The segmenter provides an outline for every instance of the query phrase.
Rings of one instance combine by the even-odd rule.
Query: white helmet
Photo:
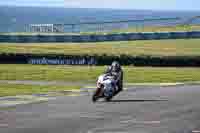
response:
[[[113,61],[111,66],[113,71],[117,72],[118,71],[122,68],[121,67],[119,63],[120,62],[114,61]]]

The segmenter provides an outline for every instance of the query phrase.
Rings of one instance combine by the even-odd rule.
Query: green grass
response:
[[[55,85],[42,86],[38,85],[30,85],[12,84],[0,83],[0,96],[23,95],[39,93],[45,93],[51,91],[59,91],[71,89],[79,89],[82,87],[75,84],[75,82],[91,83],[95,84],[97,77],[105,70],[106,66],[95,66],[91,67],[83,66],[54,66],[48,65],[50,66],[44,65],[14,65],[0,64],[0,80],[30,80],[34,81],[38,80],[47,81],[57,81],[74,82],[74,86],[73,85],[66,86],[62,85],[61,86]],[[139,83],[150,82],[154,83],[161,82],[183,82],[200,81],[200,68],[164,68],[154,67],[156,68],[148,67],[123,67],[124,71],[124,83]]]
[[[3,64],[5,65],[0,65],[0,80],[36,80],[55,81],[76,82],[95,83],[96,80],[99,75],[104,71],[106,67],[102,66],[95,66],[91,67],[83,66],[54,66],[48,65],[50,66],[44,65],[9,65]],[[200,68],[164,68],[154,67],[156,68],[148,67],[123,67],[124,69],[124,82],[134,83],[153,82],[183,82],[196,81],[200,81]]]
[[[185,31],[199,31],[200,29],[200,25],[178,25],[174,26],[145,26],[147,27],[139,26],[131,28],[124,29],[111,31],[110,33],[123,33],[138,32],[170,32]]]
[[[18,32],[4,33],[0,33],[0,35],[82,35],[99,34],[113,34],[126,33],[143,32],[168,32],[185,31],[199,31],[200,29],[200,25],[183,25],[167,26],[148,26],[139,25],[135,26],[126,28],[113,30],[105,32],[88,32],[72,33],[48,33],[26,32]]]
[[[27,85],[15,84],[11,84],[1,83],[0,86],[0,97],[5,96],[9,96],[22,95],[35,94],[46,93],[50,91],[55,91],[70,90],[79,89],[82,87],[78,86],[73,85],[75,86],[47,86],[31,85]]]
[[[181,39],[177,40],[158,40],[136,41],[131,41],[111,42],[89,43],[31,43],[27,44],[15,43],[0,43],[0,53],[22,53],[47,54],[51,53],[52,54],[63,54],[78,55],[87,54],[92,55],[96,54],[100,55],[104,54],[113,55],[125,54],[130,55],[144,55],[165,56],[199,56],[200,54],[200,39]]]

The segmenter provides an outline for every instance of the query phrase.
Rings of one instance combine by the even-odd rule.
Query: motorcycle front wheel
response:
[[[111,101],[112,97],[112,96],[108,97],[105,97],[105,99],[107,102]]]
[[[95,102],[98,100],[98,97],[94,95],[93,94],[92,101]]]
[[[101,88],[97,88],[92,97],[92,101],[95,102],[99,99],[100,96]]]

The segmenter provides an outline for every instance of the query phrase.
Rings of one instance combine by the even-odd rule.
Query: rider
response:
[[[123,90],[123,71],[120,65],[117,61],[113,61],[111,65],[111,66],[108,67],[105,73],[108,74],[112,75],[113,77],[114,75],[115,83],[113,84],[116,84],[116,89],[115,87],[116,90],[115,95],[119,93],[119,92]]]
[[[109,65],[105,71],[105,74],[108,75],[112,74],[111,73],[111,71],[112,67],[110,66]]]

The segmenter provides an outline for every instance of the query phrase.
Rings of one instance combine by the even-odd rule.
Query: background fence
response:
[[[97,35],[0,35],[0,42],[25,43],[33,43],[56,42],[94,42],[113,41],[119,41],[138,40],[149,40],[168,39],[183,39],[196,38],[200,38],[200,31],[194,31],[192,32],[169,32],[149,33],[123,33],[117,34]]]
[[[198,56],[165,56],[161,57],[151,56],[141,56],[121,55],[117,56],[111,55],[112,56],[106,55],[92,55],[94,56],[86,55],[60,55],[52,54],[54,55],[48,54],[11,54],[5,53],[7,54],[0,54],[0,64],[30,64],[41,65],[39,64],[48,65],[110,65],[111,62],[115,60],[119,61],[122,65],[146,66],[150,66],[169,67],[186,67],[184,66],[191,67],[199,67],[200,65],[200,57]]]
[[[26,31],[29,32],[37,32],[42,33],[46,32],[61,33],[66,33],[75,34],[79,33],[83,34],[96,33],[108,33],[133,32],[154,32],[167,31],[165,32],[174,31],[193,31],[200,30],[200,19],[199,21],[200,16],[193,16],[195,17],[185,18],[178,17],[170,18],[160,18],[148,19],[128,20],[113,21],[89,22],[80,23],[56,24],[34,24],[26,25]]]

